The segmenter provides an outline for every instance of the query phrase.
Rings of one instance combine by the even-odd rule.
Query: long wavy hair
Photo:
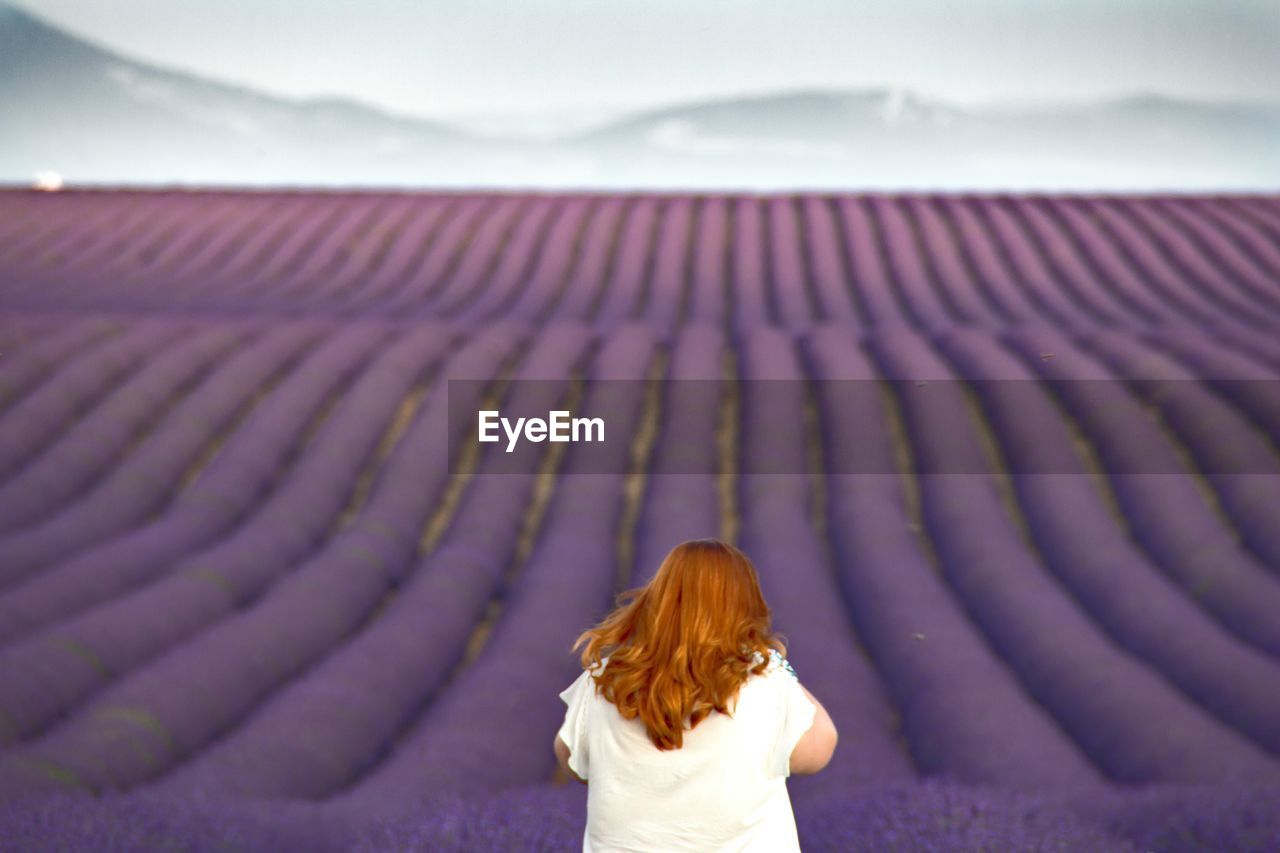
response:
[[[625,719],[641,718],[652,742],[661,750],[681,748],[686,718],[693,729],[714,710],[731,716],[728,704],[751,674],[760,674],[767,668],[770,648],[786,655],[785,640],[770,629],[771,612],[760,590],[756,570],[746,555],[735,547],[711,538],[680,543],[667,555],[649,584],[620,593],[616,610],[577,638],[573,650],[585,644],[581,657],[584,668],[595,670],[608,655],[604,671],[593,673],[596,691],[614,704]]]

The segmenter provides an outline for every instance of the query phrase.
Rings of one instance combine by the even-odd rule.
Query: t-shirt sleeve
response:
[[[770,778],[790,776],[790,757],[800,739],[812,726],[818,709],[808,698],[802,688],[794,671],[783,657],[774,652],[771,656],[775,659],[769,676],[774,682],[778,699],[778,719],[773,751],[770,758],[769,772]]]
[[[589,671],[584,670],[572,684],[558,695],[567,705],[564,721],[558,732],[558,737],[569,747],[570,755],[568,762],[570,768],[582,779],[588,778],[588,757],[586,730],[587,703],[594,691],[594,684]]]

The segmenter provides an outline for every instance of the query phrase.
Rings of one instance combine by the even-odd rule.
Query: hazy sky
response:
[[[1197,97],[1276,100],[1280,81],[1280,0],[725,0],[154,0],[18,0],[17,4],[67,29],[133,56],[286,95],[346,95],[408,113],[428,116],[632,107],[713,95],[814,86],[896,85],[963,103],[1050,98],[1081,99],[1142,91]]]

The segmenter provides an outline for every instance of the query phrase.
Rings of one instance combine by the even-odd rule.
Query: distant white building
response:
[[[64,182],[61,174],[55,171],[41,171],[36,173],[33,179],[32,187],[37,190],[48,191],[57,191],[63,188]]]

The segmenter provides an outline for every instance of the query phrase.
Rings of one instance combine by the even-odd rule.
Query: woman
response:
[[[827,710],[800,683],[784,657],[786,648],[770,628],[770,613],[751,562],[740,550],[715,540],[697,540],[680,544],[669,553],[649,585],[622,593],[619,608],[579,637],[573,648],[582,647],[583,673],[560,695],[567,705],[566,717],[553,745],[565,773],[589,785],[584,851],[641,850],[799,850],[797,831],[785,782],[787,775],[816,773],[828,764],[838,737]]]

